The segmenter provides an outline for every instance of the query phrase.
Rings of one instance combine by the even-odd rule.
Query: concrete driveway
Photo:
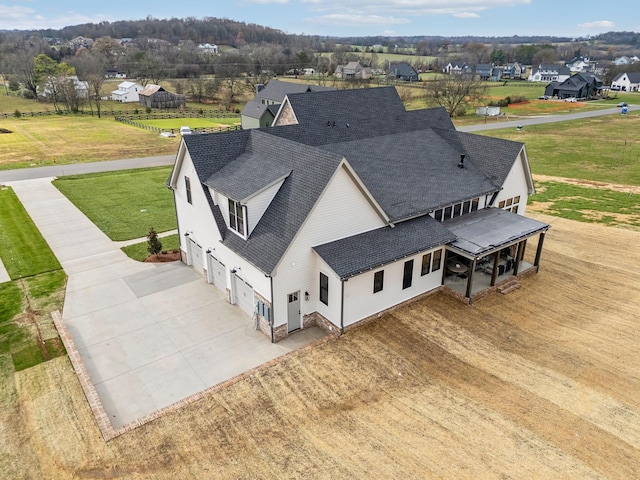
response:
[[[313,327],[274,345],[255,329],[252,320],[239,308],[226,302],[222,292],[205,282],[195,271],[181,263],[147,264],[131,260],[104,234],[51,184],[51,177],[10,183],[69,276],[62,319],[111,425],[115,430],[153,418],[153,414],[197,393],[316,340],[325,334]],[[91,402],[89,388],[84,390]]]

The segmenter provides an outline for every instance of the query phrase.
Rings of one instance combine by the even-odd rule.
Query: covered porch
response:
[[[511,278],[538,271],[545,235],[550,225],[496,208],[480,210],[445,222],[444,226],[458,238],[447,246],[445,254],[442,284],[456,293],[465,297],[470,304],[477,296],[507,281]],[[524,260],[528,239],[539,236],[533,264]]]

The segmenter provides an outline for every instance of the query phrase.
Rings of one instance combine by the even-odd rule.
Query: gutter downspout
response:
[[[275,343],[274,332],[273,324],[275,319],[274,306],[273,283],[273,277],[269,276],[270,281],[271,301],[271,313],[269,321],[271,338],[271,343]]]
[[[340,326],[340,331],[341,335],[344,334],[344,288],[345,280],[341,280],[341,305]]]

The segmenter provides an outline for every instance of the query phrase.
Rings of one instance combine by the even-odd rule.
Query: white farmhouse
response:
[[[139,102],[139,97],[138,93],[143,87],[135,82],[129,81],[125,81],[118,84],[118,89],[111,92],[111,100],[124,103],[133,102]]]
[[[406,111],[394,87],[379,88],[287,94],[273,122],[275,127],[183,137],[168,185],[174,192],[182,259],[225,293],[229,301],[256,318],[256,325],[275,342],[312,324],[339,333],[394,306],[443,288],[471,303],[476,293],[537,271],[547,225],[524,216],[528,195],[535,192],[524,144],[456,131],[443,108]],[[525,246],[530,237],[538,237],[538,246],[528,264],[524,259]]]

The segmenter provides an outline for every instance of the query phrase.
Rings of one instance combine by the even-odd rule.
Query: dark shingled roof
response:
[[[315,203],[342,160],[342,156],[273,136],[257,130],[251,130],[251,141],[246,144],[245,154],[264,159],[270,162],[279,161],[282,167],[292,172],[285,180],[266,211],[247,240],[231,232],[226,235],[223,243],[250,262],[266,274],[271,274],[297,232],[306,219]]]
[[[269,81],[262,91],[256,93],[255,98],[246,104],[240,114],[254,118],[260,118],[263,113],[268,107],[267,105],[262,103],[263,99],[268,101],[268,103],[274,102],[280,104],[287,94],[315,92],[335,90],[335,88],[316,85],[295,83],[274,79]]]
[[[322,146],[321,148],[344,155],[367,187],[373,196],[393,222],[428,213],[436,208],[494,192],[500,189],[493,183],[470,162],[465,163],[465,168],[459,168],[460,156],[463,150],[454,148],[432,129],[421,130]]]
[[[236,201],[245,202],[253,195],[270,186],[290,173],[292,169],[283,165],[278,159],[265,157],[262,152],[256,153],[244,153],[221,169],[214,175],[204,182],[209,187]]]
[[[350,237],[313,247],[320,256],[334,271],[342,280],[382,266],[437,246],[446,244],[455,240],[456,236],[450,232],[440,223],[428,216],[424,216],[400,223],[393,227],[384,227]]]
[[[549,228],[549,225],[527,217],[496,208],[486,208],[446,221],[442,225],[458,238],[451,245],[471,255],[477,256],[494,251],[502,246],[527,237]]]

